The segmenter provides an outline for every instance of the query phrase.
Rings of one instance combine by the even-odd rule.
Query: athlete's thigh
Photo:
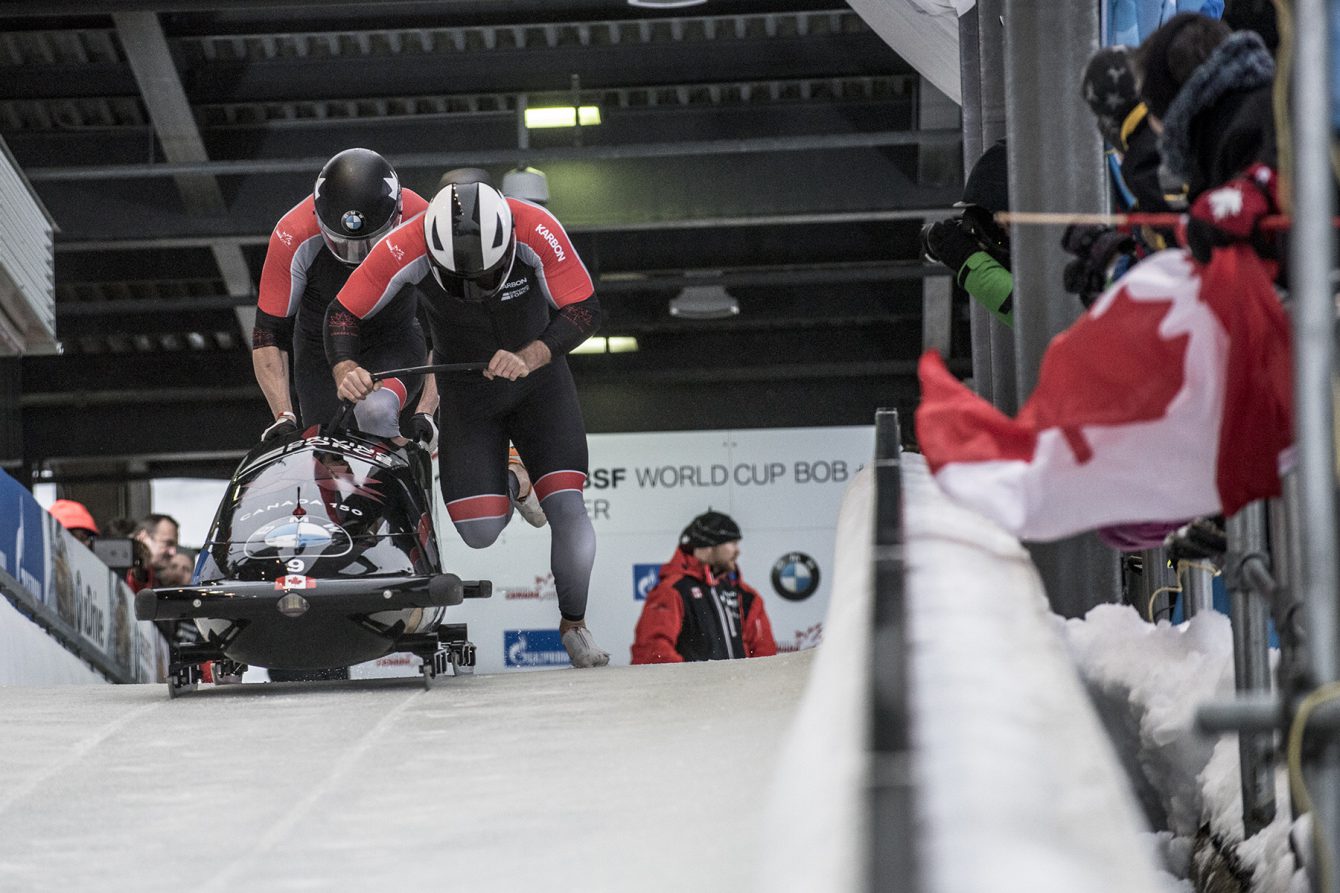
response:
[[[303,337],[301,333],[295,333],[293,345],[293,378],[298,397],[300,419],[303,427],[314,425],[325,425],[331,421],[339,407],[339,400],[333,376],[327,360],[323,344]]]
[[[439,433],[439,463],[443,496],[449,507],[453,501],[483,495],[506,496],[508,492],[506,479],[508,438],[501,412],[488,413],[488,405],[498,394],[475,384],[444,383],[439,379],[440,406],[438,415]]]
[[[561,360],[543,368],[535,377],[535,385],[508,415],[508,434],[525,464],[532,481],[554,472],[579,472],[584,478],[588,473],[589,458],[586,433],[574,381],[565,362]]]

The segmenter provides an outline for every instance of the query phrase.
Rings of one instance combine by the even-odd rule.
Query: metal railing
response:
[[[873,603],[871,654],[871,718],[868,843],[869,860],[868,889],[881,893],[912,893],[920,889],[916,852],[909,697],[903,513],[900,458],[900,426],[896,410],[882,409],[876,413],[876,445],[874,466]]]

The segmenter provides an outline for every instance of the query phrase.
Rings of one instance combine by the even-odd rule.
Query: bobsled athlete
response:
[[[551,529],[551,566],[558,594],[561,638],[575,668],[607,665],[609,654],[597,646],[585,622],[589,581],[595,553],[595,533],[582,498],[589,465],[586,434],[566,354],[595,331],[602,317],[591,277],[558,220],[543,207],[503,195],[486,183],[447,183],[420,218],[406,222],[380,242],[350,278],[327,313],[327,349],[341,398],[360,402],[375,390],[363,360],[365,331],[389,318],[402,338],[408,338],[416,294],[424,310],[438,362],[487,362],[482,378],[438,378],[441,492],[457,532],[468,546],[483,549],[494,542],[511,517],[520,484],[508,475],[507,446],[510,438],[531,476],[534,493]]]
[[[340,406],[324,346],[325,310],[375,243],[403,221],[426,210],[427,200],[401,185],[391,165],[378,153],[362,148],[350,148],[335,155],[322,167],[311,193],[283,216],[272,231],[261,277],[253,339],[253,367],[274,419],[261,436],[263,440],[297,431],[300,417],[303,427],[330,422]],[[373,369],[401,368],[425,363],[425,339],[410,304],[366,329],[359,359]],[[420,376],[408,381],[391,379],[355,411],[359,430],[389,438],[400,437],[399,416],[402,408],[418,395],[417,409],[426,419],[436,405],[435,387],[421,388]],[[295,414],[290,397],[290,368],[299,408]]]

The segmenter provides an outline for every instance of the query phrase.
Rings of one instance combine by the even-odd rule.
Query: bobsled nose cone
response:
[[[292,618],[301,617],[309,608],[311,604],[302,596],[293,592],[289,592],[277,601],[276,606],[280,613]]]

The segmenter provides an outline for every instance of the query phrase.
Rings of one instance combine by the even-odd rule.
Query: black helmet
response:
[[[740,528],[727,514],[710,510],[695,518],[685,529],[680,536],[680,546],[688,550],[703,547],[710,547],[742,539]]]
[[[322,235],[329,249],[343,262],[356,266],[367,255],[379,239],[400,223],[402,210],[401,189],[397,175],[388,162],[376,152],[361,148],[351,148],[337,154],[324,165],[316,181],[313,195],[316,215]]]
[[[498,296],[509,277],[516,252],[516,240],[510,206],[504,196],[488,184],[474,183],[450,184],[434,197],[422,218],[431,270],[438,283],[450,294],[469,302],[479,302]]]
[[[1001,139],[988,148],[973,166],[967,178],[961,201],[955,205],[959,207],[978,206],[994,214],[1009,211],[1007,149],[1005,140]]]

